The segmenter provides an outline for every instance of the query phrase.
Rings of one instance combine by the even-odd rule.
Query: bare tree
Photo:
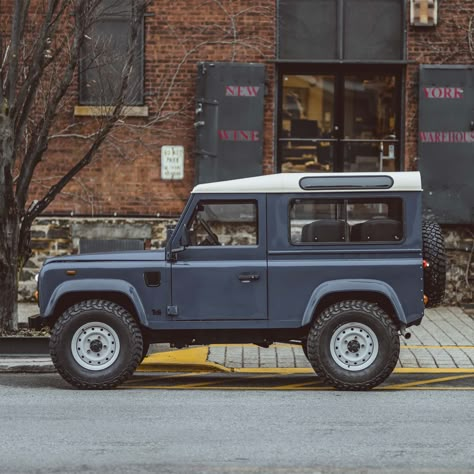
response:
[[[0,11],[0,33],[0,49],[0,286],[3,298],[0,302],[0,331],[16,329],[16,300],[19,272],[31,254],[29,238],[32,223],[60,193],[66,195],[64,189],[68,184],[68,194],[78,200],[84,200],[84,188],[77,174],[98,157],[106,146],[116,158],[116,167],[121,161],[134,160],[141,150],[155,148],[161,142],[157,137],[169,137],[177,132],[191,136],[194,132],[194,99],[190,94],[177,102],[175,91],[183,87],[183,70],[194,68],[198,60],[211,60],[216,49],[231,62],[249,57],[265,59],[273,56],[274,42],[259,31],[258,26],[248,28],[251,21],[273,28],[274,6],[271,0],[236,2],[232,0],[194,0],[189,3],[189,9],[198,13],[202,7],[210,7],[220,15],[220,21],[199,25],[190,30],[185,20],[178,25],[170,22],[165,26],[178,50],[147,92],[147,102],[153,111],[146,121],[124,120],[123,108],[134,93],[133,73],[136,62],[136,42],[141,33],[142,18],[150,0],[6,0],[9,11]],[[107,8],[115,12],[124,5],[131,5],[129,49],[119,57],[103,40],[95,37],[95,26],[102,20]],[[76,93],[74,89],[79,70],[91,71],[91,85],[103,99],[103,112],[85,122],[61,120],[62,115],[70,113]],[[49,145],[70,139],[75,145],[77,161],[68,169],[46,176],[39,171]],[[85,192],[92,211],[100,202],[99,189]],[[163,14],[173,10],[174,0],[160,0],[159,9]],[[28,193],[33,189],[44,194],[38,201],[28,203]],[[1,0],[0,8],[5,8],[5,0]],[[142,140],[143,135],[148,133],[148,141]]]
[[[2,25],[0,36],[0,287],[2,294],[0,305],[0,330],[14,330],[17,326],[17,302],[18,274],[31,252],[29,238],[32,222],[82,169],[89,164],[119,119],[121,112],[130,89],[129,81],[134,65],[134,48],[145,7],[145,0],[131,0],[129,40],[127,53],[120,59],[121,69],[118,82],[114,86],[105,111],[97,122],[84,151],[70,169],[49,187],[42,198],[28,206],[28,194],[36,169],[48,147],[49,137],[56,126],[57,116],[68,101],[70,88],[77,74],[80,62],[88,59],[93,65],[95,58],[84,58],[85,41],[95,41],[90,32],[104,13],[105,4],[109,9],[112,3],[123,4],[122,0],[11,0],[10,5],[7,0],[7,11],[2,11],[2,21],[8,18],[8,24]],[[94,54],[101,55],[97,48],[92,48]]]

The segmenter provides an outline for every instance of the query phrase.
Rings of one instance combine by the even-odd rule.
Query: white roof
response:
[[[395,191],[422,191],[420,172],[374,172],[372,173],[284,173],[268,175],[202,184],[195,186],[192,193],[275,193],[340,192],[374,192],[374,190],[386,192]],[[350,177],[391,177],[393,181],[393,185],[389,188],[379,189],[370,188],[358,189],[348,187],[330,188],[319,187],[314,190],[304,190],[300,185],[301,178]]]

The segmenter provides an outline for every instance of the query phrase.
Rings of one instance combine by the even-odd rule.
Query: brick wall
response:
[[[264,158],[263,173],[274,172],[274,99],[275,67],[271,61],[275,56],[276,0],[161,0],[150,3],[145,20],[145,104],[149,107],[150,117],[130,119],[112,134],[111,139],[102,149],[96,160],[73,181],[47,210],[50,214],[113,215],[175,215],[179,213],[195,180],[194,149],[195,145],[194,116],[196,76],[196,64],[201,61],[265,62],[267,73],[265,107]],[[439,0],[438,26],[430,28],[410,27],[407,14],[407,29],[408,60],[414,62],[406,68],[406,116],[405,169],[412,169],[417,155],[418,106],[418,64],[473,64],[474,52],[469,44],[474,14],[474,3],[470,0]],[[41,196],[66,168],[75,162],[86,147],[85,140],[75,138],[50,140],[49,148],[33,184],[30,198],[35,199]],[[166,182],[160,179],[160,149],[162,145],[183,145],[185,149],[185,178],[181,181]],[[73,108],[77,103],[76,80],[61,117],[61,125],[72,125],[75,133],[87,134],[93,132],[95,120],[83,117],[74,117]]]
[[[130,118],[113,132],[93,163],[76,178],[46,210],[54,215],[67,214],[95,216],[100,215],[177,215],[181,210],[195,181],[195,132],[194,127],[197,62],[205,61],[265,62],[275,56],[275,0],[158,0],[150,3],[145,20],[145,103],[149,110],[149,118]],[[37,199],[69,168],[74,164],[87,147],[89,141],[75,137],[51,140],[46,154],[38,169],[29,198]],[[264,160],[262,173],[273,172],[273,128],[274,65],[269,61],[266,65],[266,86],[264,130]],[[160,155],[161,145],[183,145],[185,152],[184,179],[179,181],[162,181]],[[67,133],[86,135],[94,131],[96,118],[74,116],[73,109],[77,102],[77,89],[73,87],[55,131],[72,126]]]
[[[438,10],[438,25],[434,27],[411,27],[408,23],[407,50],[408,60],[416,63],[408,65],[406,73],[406,89],[405,104],[406,110],[405,125],[406,129],[405,160],[405,167],[412,170],[415,165],[414,161],[417,155],[418,125],[418,74],[420,64],[474,64],[474,43],[469,44],[469,38],[473,39],[474,31],[474,2],[470,0],[440,0]]]

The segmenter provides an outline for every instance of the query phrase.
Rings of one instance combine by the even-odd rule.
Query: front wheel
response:
[[[57,321],[52,329],[50,341],[50,352],[53,363],[61,376],[68,382],[77,388],[86,389],[109,389],[115,387],[127,379],[135,370],[141,361],[143,353],[143,339],[139,328],[132,316],[122,307],[112,302],[101,300],[88,300],[79,303],[67,309]]]
[[[334,304],[325,309],[314,322],[310,330],[307,343],[308,353],[308,358],[316,373],[336,388],[344,390],[367,390],[380,384],[391,374],[396,365],[400,350],[400,343],[397,329],[389,316],[377,304],[358,300],[349,300]]]

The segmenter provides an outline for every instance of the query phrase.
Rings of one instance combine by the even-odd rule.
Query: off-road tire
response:
[[[307,340],[302,340],[301,343],[301,347],[306,358],[308,359],[308,355]]]
[[[143,337],[143,345],[142,354],[141,358],[140,363],[147,357],[150,346],[150,344],[145,337],[144,339]]]
[[[380,384],[391,374],[397,363],[400,350],[400,342],[396,326],[388,314],[376,304],[365,301],[355,300],[347,300],[339,302],[328,307],[316,318],[309,332],[307,345],[308,351],[308,359],[317,374],[329,384],[340,390],[368,390]],[[370,329],[377,339],[378,351],[373,361],[368,367],[355,371],[343,368],[339,365],[331,353],[331,340],[338,330],[344,326],[353,324]]]
[[[440,305],[444,297],[446,281],[446,257],[445,253],[444,240],[440,226],[433,219],[428,220],[424,220],[422,224],[423,250],[423,258],[428,264],[423,273],[424,281],[424,294],[428,297],[428,301],[425,307],[434,307]]]
[[[52,330],[50,340],[50,352],[53,363],[59,373],[67,382],[80,389],[111,389],[122,383],[131,376],[141,361],[143,350],[143,341],[141,332],[137,324],[128,311],[113,302],[98,299],[82,301],[69,308],[59,317]],[[75,359],[71,346],[74,336],[80,328],[91,323],[96,323],[106,325],[113,329],[118,338],[120,345],[120,350],[113,364],[104,369],[96,370],[90,370],[81,366]]]

